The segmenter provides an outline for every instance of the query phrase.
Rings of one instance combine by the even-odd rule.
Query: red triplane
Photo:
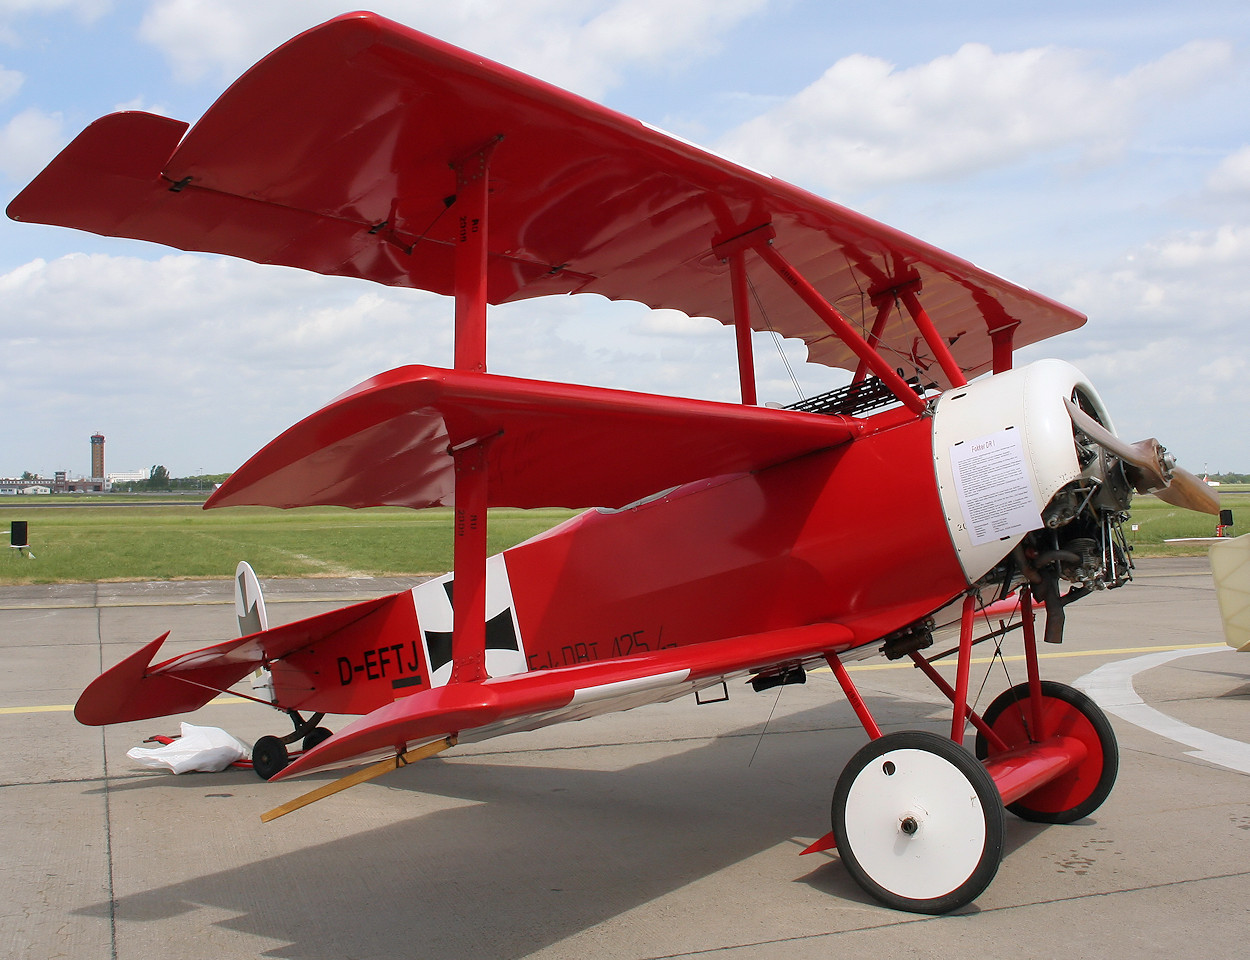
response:
[[[856,880],[887,905],[923,912],[944,912],[974,900],[994,877],[1003,851],[1004,807],[1029,820],[1064,822],[1084,818],[1107,797],[1117,773],[1117,742],[1102,712],[1077,690],[1039,678],[1033,604],[1045,603],[1044,640],[1060,642],[1067,603],[1130,578],[1130,555],[1120,528],[1135,489],[1196,509],[1219,512],[1206,486],[1175,466],[1155,441],[1123,444],[1094,388],[1075,367],[1050,359],[1012,369],[1013,349],[1080,326],[1083,315],[870,219],[551,86],[370,14],[349,14],[295,37],[242,76],[194,126],[138,111],[107,116],[85,129],[9,207],[9,216],[455,296],[454,370],[405,365],[363,382],[278,437],[233,474],[205,505],[455,506],[454,575],[271,630],[254,621],[246,636],[152,665],[163,636],[108,670],[81,695],[75,715],[93,725],[190,712],[260,669],[296,731],[257,742],[253,759],[261,775],[280,779],[368,759],[380,761],[273,813],[455,744],[675,698],[744,677],[757,689],[802,681],[808,668],[830,666],[870,738],[837,779],[828,838]],[[594,293],[718,319],[736,330],[742,403],[710,402],[487,374],[487,305],[567,293]],[[846,661],[876,655],[911,659],[955,704],[948,737],[924,730],[882,734],[847,673]],[[803,339],[810,360],[853,371],[848,386],[780,410],[757,406],[751,330]],[[1015,632],[1023,639],[1028,677],[976,714],[967,703],[972,646]],[[498,556],[486,556],[487,511],[490,506],[591,508],[581,515]],[[317,725],[323,713],[362,715],[332,735]],[[934,657],[934,634],[948,626],[958,640]],[[932,663],[956,655],[953,688]],[[286,745],[302,738],[306,750],[288,764]],[[975,754],[962,746],[967,722],[976,729]]]

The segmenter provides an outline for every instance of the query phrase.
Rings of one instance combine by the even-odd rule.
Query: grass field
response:
[[[262,577],[290,577],[445,573],[452,565],[452,510],[305,508],[285,511],[267,508],[234,508],[203,512],[198,504],[133,503],[119,505],[115,502],[58,507],[16,507],[0,503],[0,523],[7,543],[10,520],[26,520],[33,561],[10,549],[0,565],[0,583],[7,584],[232,577],[238,560],[247,559]],[[572,515],[572,510],[492,510],[489,528],[489,550],[495,553],[545,530]]]
[[[1125,531],[1136,556],[1172,556],[1205,555],[1210,545],[1206,543],[1172,544],[1164,542],[1169,539],[1193,537],[1212,537],[1215,532],[1217,518],[1170,506],[1152,496],[1138,496],[1133,499],[1130,524],[1126,524]],[[1233,510],[1236,526],[1230,531],[1233,535],[1250,532],[1250,492],[1245,485],[1220,488],[1221,507]],[[1138,526],[1136,532],[1131,529],[1132,525]]]
[[[7,540],[9,520],[27,520],[33,561],[8,548],[0,563],[0,584],[223,578],[231,577],[238,559],[247,559],[262,577],[438,574],[452,568],[452,512],[448,510],[306,508],[286,511],[267,508],[234,508],[205,512],[195,503],[99,497],[65,506],[31,506],[0,503],[0,534]],[[1209,544],[1166,544],[1168,538],[1212,536],[1215,518],[1168,506],[1152,496],[1134,499],[1131,523],[1138,529],[1125,528],[1136,556],[1205,555]],[[495,553],[539,533],[573,515],[568,509],[506,510],[491,511],[489,551]],[[1250,532],[1250,488],[1222,488],[1222,500]]]

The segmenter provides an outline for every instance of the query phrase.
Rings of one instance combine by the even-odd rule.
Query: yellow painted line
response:
[[[1094,656],[1112,656],[1194,649],[1216,648],[1226,646],[1221,643],[1198,643],[1194,644],[1178,644],[1138,647],[1046,652],[1039,652],[1039,660]],[[915,668],[914,662],[907,660],[882,664],[848,664],[848,671],[864,671]],[[970,662],[974,664],[992,663],[1000,660],[1012,662],[1025,660],[1025,655],[1020,655],[979,657],[973,658]],[[935,666],[955,666],[956,657],[950,657],[943,660],[933,662]],[[819,668],[826,671],[830,668]]]
[[[0,715],[13,715],[60,712],[71,712],[75,708],[73,704],[64,704],[62,705],[47,705],[0,707]],[[233,704],[255,702],[241,697],[229,697],[224,696],[213,699],[208,705]]]
[[[1195,649],[1217,648],[1227,646],[1220,643],[1196,643],[1105,649],[1061,651],[1039,653],[1039,659],[1052,659],[1094,656],[1113,656]],[[13,715],[73,711],[74,705],[43,705],[33,706],[0,707],[0,715]],[[863,671],[905,669],[915,669],[913,662],[909,660],[882,664],[848,664],[849,671]],[[999,659],[1007,661],[1022,661],[1026,658],[1022,654],[1002,657],[974,657],[971,663],[978,664],[992,663]],[[210,705],[238,704],[255,702],[242,697],[222,696],[210,701]],[[955,665],[954,657],[936,662],[936,666]],[[828,666],[808,672],[829,672]]]
[[[22,603],[0,604],[0,611],[30,611],[88,609],[115,609],[157,607],[233,606],[233,599],[220,599],[216,598],[198,599],[155,598],[148,600],[140,599],[111,601],[106,599],[102,601],[73,600],[62,603]],[[302,603],[357,603],[377,598],[377,594],[363,595],[345,595],[265,598],[266,605]]]

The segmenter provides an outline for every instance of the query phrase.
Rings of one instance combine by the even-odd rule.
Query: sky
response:
[[[1077,365],[1098,388],[1122,437],[1156,437],[1193,472],[1250,472],[1250,10],[1244,0],[1030,2],[777,0],[376,0],[371,10],[571,90],[884,221],[1088,314],[1086,326],[1019,352],[1017,363],[1052,355]],[[12,221],[0,219],[0,476],[90,472],[90,434],[104,433],[109,473],[165,465],[173,476],[230,472],[277,434],[359,381],[407,362],[451,366],[451,302],[433,295]],[[0,191],[6,204],[84,125],[118,109],[140,109],[194,122],[242,71],[294,34],[351,8],[322,0],[0,0]],[[724,400],[738,399],[733,336],[723,325],[587,296],[552,298],[493,308],[488,362],[495,373]],[[845,382],[846,374],[803,362],[803,345],[756,334],[760,398],[784,404]]]

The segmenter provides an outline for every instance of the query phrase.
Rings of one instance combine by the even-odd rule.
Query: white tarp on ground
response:
[[[201,726],[181,722],[181,737],[168,744],[155,748],[135,747],[127,752],[128,757],[146,766],[161,769],[166,769],[176,774],[191,772],[217,772],[223,770],[236,761],[248,757],[251,753],[247,746],[220,728]]]

